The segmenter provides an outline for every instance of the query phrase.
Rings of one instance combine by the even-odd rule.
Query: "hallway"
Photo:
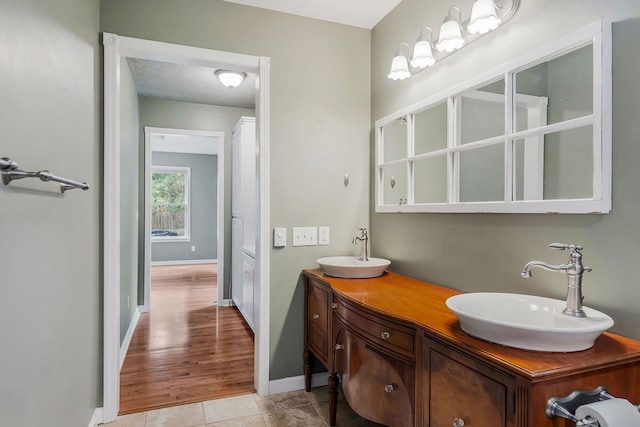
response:
[[[253,334],[235,307],[218,307],[214,304],[217,297],[217,264],[202,264],[198,265],[152,266],[151,312],[141,314],[120,374],[120,415],[238,395],[253,393],[254,345]]]

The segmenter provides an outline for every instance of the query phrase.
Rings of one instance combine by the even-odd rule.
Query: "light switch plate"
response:
[[[276,227],[274,229],[273,242],[273,246],[276,248],[281,248],[286,246],[286,241],[287,229],[284,227]]]
[[[318,243],[318,238],[317,227],[292,227],[292,246],[316,246]]]

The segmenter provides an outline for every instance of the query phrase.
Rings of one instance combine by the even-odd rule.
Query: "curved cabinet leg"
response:
[[[310,393],[311,389],[311,372],[310,361],[311,355],[309,351],[310,350],[305,350],[304,353],[304,369],[305,391]]]
[[[329,394],[329,426],[336,426],[336,417],[337,408],[338,390],[339,380],[336,372],[331,372],[328,378]]]

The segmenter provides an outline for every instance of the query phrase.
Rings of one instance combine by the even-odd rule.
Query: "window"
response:
[[[190,167],[176,167],[154,166],[152,170],[151,197],[151,218],[152,240],[157,241],[190,241]]]

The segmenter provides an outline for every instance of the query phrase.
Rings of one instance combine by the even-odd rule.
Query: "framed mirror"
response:
[[[609,23],[597,22],[518,59],[498,67],[456,87],[442,92],[376,122],[376,212],[502,212],[525,213],[608,213],[611,208],[611,40]]]

